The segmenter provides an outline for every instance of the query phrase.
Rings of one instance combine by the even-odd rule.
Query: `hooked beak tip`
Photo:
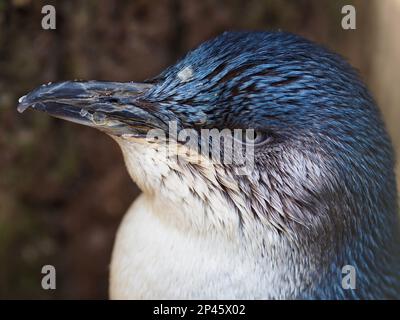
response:
[[[19,103],[17,107],[17,111],[20,113],[22,113],[27,109],[29,108],[30,104],[26,103],[24,103],[24,101],[26,97],[26,95],[23,96],[18,99],[18,103]]]
[[[23,102],[25,97],[27,96],[25,95],[21,97],[18,99],[19,104],[20,103],[22,103]]]

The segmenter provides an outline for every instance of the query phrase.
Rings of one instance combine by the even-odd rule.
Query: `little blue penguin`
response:
[[[227,32],[202,44],[159,75],[145,82],[69,81],[42,85],[19,100],[18,110],[35,109],[55,117],[96,128],[111,136],[121,148],[129,174],[142,191],[124,217],[116,237],[110,269],[110,297],[116,299],[400,299],[399,221],[393,149],[377,106],[358,74],[342,57],[302,37],[284,32],[244,32]],[[226,136],[218,142],[203,132],[224,132],[242,134]]]

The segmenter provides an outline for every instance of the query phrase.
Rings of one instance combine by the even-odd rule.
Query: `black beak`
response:
[[[144,99],[144,95],[154,85],[146,83],[87,81],[66,81],[68,82],[50,83],[39,87],[19,99],[18,111],[22,113],[30,107],[34,109],[48,113],[52,116],[73,122],[97,128],[109,134],[115,135],[130,134],[139,136],[145,134],[150,128],[159,128],[163,126],[163,122],[155,105],[148,102]]]

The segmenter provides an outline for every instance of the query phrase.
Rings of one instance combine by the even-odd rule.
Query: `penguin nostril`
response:
[[[112,96],[107,96],[102,99],[104,101],[102,102],[109,103],[115,103],[113,104],[119,103],[120,99],[117,98]]]

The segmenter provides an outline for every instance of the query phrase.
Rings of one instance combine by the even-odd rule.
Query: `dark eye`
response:
[[[257,130],[246,130],[245,133],[244,139],[244,143],[248,144],[252,144],[255,145],[260,144],[268,140],[270,138],[269,137],[265,132]]]

